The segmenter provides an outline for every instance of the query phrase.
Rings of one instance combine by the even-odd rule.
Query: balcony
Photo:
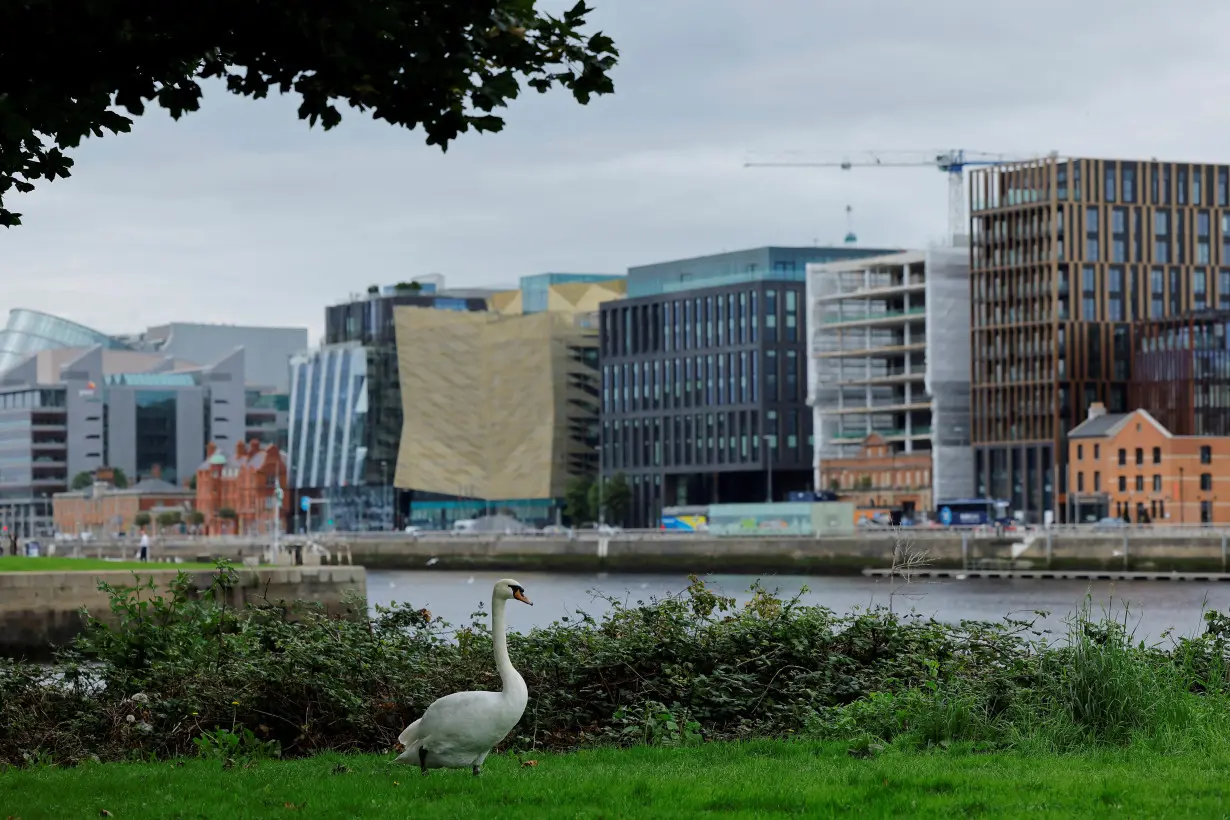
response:
[[[838,409],[824,411],[824,415],[852,415],[924,411],[932,409],[930,401],[889,404],[852,407],[845,407]]]
[[[875,326],[896,324],[917,319],[925,318],[926,310],[925,306],[901,311],[890,311],[881,313],[851,316],[829,316],[824,318],[822,324],[825,329],[841,327],[841,328],[865,326]]]
[[[818,351],[813,345],[813,357],[819,359],[851,358],[886,357],[907,354],[911,352],[920,352],[926,349],[925,341],[911,344],[887,345],[869,348],[847,349],[832,351]]]

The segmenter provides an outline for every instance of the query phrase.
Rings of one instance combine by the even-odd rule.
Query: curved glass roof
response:
[[[125,349],[129,347],[106,334],[67,319],[38,311],[18,308],[11,311],[4,329],[0,331],[0,374],[19,364],[33,354],[43,350],[101,345],[108,349]]]

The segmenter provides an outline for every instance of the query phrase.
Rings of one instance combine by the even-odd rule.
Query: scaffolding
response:
[[[814,463],[817,476],[825,460],[857,457],[867,436],[876,433],[897,453],[932,452],[933,497],[968,497],[973,492],[973,465],[969,430],[970,368],[968,251],[936,248],[854,261],[807,266],[807,301],[809,334],[808,403],[813,409],[816,441]]]

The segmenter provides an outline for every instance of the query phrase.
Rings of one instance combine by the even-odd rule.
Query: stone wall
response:
[[[98,589],[98,581],[103,580],[115,586],[133,586],[133,574],[127,571],[74,571],[70,572],[0,572],[0,656],[45,655],[49,647],[65,645],[82,630],[83,622],[79,612],[84,607],[95,617],[106,620],[111,617],[108,597]],[[295,567],[240,571],[240,582],[231,590],[227,605],[241,607],[248,603],[303,600],[321,603],[331,614],[350,614],[343,601],[349,592],[366,595],[366,573],[362,567]],[[143,581],[150,576],[164,592],[177,571],[153,569],[139,572]],[[210,571],[189,572],[197,589],[207,588],[211,580]]]

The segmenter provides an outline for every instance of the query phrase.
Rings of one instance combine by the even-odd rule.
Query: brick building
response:
[[[177,511],[184,517],[191,511],[194,495],[192,491],[157,478],[150,478],[141,481],[131,487],[120,489],[101,481],[81,490],[58,493],[53,496],[53,519],[56,532],[77,535],[87,531],[98,536],[122,532],[130,533],[136,530],[132,520],[140,512],[146,512],[153,521],[163,512]]]
[[[245,534],[268,533],[276,520],[279,530],[284,532],[290,503],[285,493],[280,508],[275,499],[278,488],[284,488],[287,483],[286,462],[276,445],[262,445],[259,441],[253,440],[247,443],[237,442],[233,455],[228,457],[213,443],[208,444],[206,461],[198,468],[196,475],[196,509],[205,516],[205,534]]]
[[[1096,403],[1089,408],[1088,418],[1069,433],[1068,458],[1072,496],[1069,521],[1090,522],[1105,517],[1119,517],[1129,522],[1195,526],[1230,524],[1230,437],[1175,435],[1144,409],[1121,414],[1108,414],[1104,405]]]
[[[932,489],[932,459],[930,451],[904,452],[895,450],[881,435],[873,433],[865,438],[857,455],[846,458],[827,458],[821,463],[819,489],[836,492],[859,507],[882,507],[900,509],[904,517],[912,517],[919,512],[933,509]]]

